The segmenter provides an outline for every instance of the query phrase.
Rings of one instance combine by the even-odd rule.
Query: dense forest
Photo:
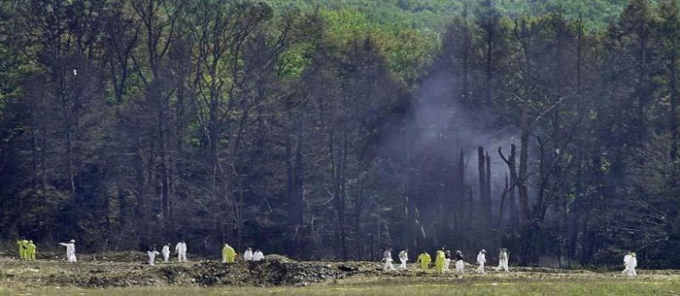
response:
[[[216,255],[225,241],[241,249],[250,246],[300,259],[376,260],[384,247],[431,251],[443,246],[472,254],[485,247],[493,255],[502,246],[510,249],[511,264],[560,266],[619,265],[625,250],[635,250],[643,267],[680,267],[680,224],[680,84],[680,10],[678,0],[519,1],[413,0],[352,1],[104,0],[20,0],[0,2],[0,240],[10,246],[19,237],[33,238],[41,249],[57,248],[56,242],[76,238],[79,251],[140,250],[185,238],[190,252]]]

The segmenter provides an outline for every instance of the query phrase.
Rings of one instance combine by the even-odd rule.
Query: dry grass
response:
[[[359,281],[304,287],[286,287],[264,288],[250,287],[228,288],[149,287],[139,288],[88,289],[46,287],[42,288],[0,290],[0,295],[110,295],[114,296],[123,295],[138,296],[183,295],[299,295],[379,295],[402,296],[458,295],[463,296],[491,296],[495,295],[510,296],[548,295],[552,296],[569,295],[615,295],[619,296],[634,295],[680,295],[680,283],[674,275],[673,278],[657,277],[631,280],[627,279],[559,280],[549,280],[545,281],[533,280],[501,281],[472,280],[454,281],[435,281],[425,282],[403,279],[399,282],[391,280],[382,281],[372,281],[365,283]]]

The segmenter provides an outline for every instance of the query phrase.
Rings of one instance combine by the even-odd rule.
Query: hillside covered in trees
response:
[[[217,254],[225,241],[241,249],[251,246],[301,259],[374,260],[385,246],[431,251],[444,245],[471,255],[482,249],[509,248],[512,264],[619,265],[623,251],[635,249],[643,266],[680,268],[680,241],[680,122],[679,105],[680,11],[678,0],[518,1],[413,0],[351,1],[271,0],[267,1],[73,0],[0,1],[0,241],[11,242],[21,236],[32,238],[42,248],[53,248],[59,240],[77,239],[79,251],[140,250],[185,238],[192,253]]]

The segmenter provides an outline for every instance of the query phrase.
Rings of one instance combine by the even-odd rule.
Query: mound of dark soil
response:
[[[147,254],[143,252],[133,251],[126,251],[124,252],[111,252],[101,253],[89,255],[90,254],[82,256],[89,259],[93,261],[100,261],[123,262],[147,262],[148,258]]]
[[[181,285],[192,284],[202,286],[267,286],[290,285],[304,285],[321,282],[326,280],[343,278],[359,270],[356,268],[349,268],[311,262],[297,262],[281,256],[269,256],[266,261],[258,262],[239,262],[231,264],[209,261],[200,262],[192,266],[176,265],[163,266],[157,270],[158,276],[165,279],[168,284],[175,285]]]
[[[118,275],[108,276],[104,274],[91,276],[89,280],[85,284],[86,287],[100,288],[109,287],[122,287],[145,286],[158,286],[161,282],[158,278],[153,276],[153,275],[141,273],[128,273]]]
[[[337,267],[309,262],[296,262],[281,260],[270,260],[260,263],[252,263],[251,273],[254,275],[255,285],[304,285],[321,282],[330,279],[338,279],[346,277],[349,274]]]
[[[146,286],[198,286],[202,287],[239,286],[270,286],[293,285],[303,286],[330,280],[341,279],[356,274],[369,275],[382,274],[376,264],[365,262],[299,262],[282,256],[270,255],[264,262],[239,262],[227,264],[216,261],[203,261],[183,263],[159,263],[155,266],[149,266],[143,253],[139,252],[115,252],[80,256],[77,264],[67,264],[61,258],[27,262],[9,258],[0,260],[0,277],[37,285],[82,287],[93,288]]]

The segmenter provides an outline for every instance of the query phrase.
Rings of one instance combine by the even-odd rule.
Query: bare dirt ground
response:
[[[365,282],[378,281],[391,281],[398,282],[402,279],[416,280],[426,282],[438,282],[456,278],[453,272],[439,274],[432,270],[424,271],[414,264],[409,264],[409,270],[383,272],[380,262],[298,262],[281,256],[271,255],[263,262],[239,262],[232,264],[224,264],[220,262],[204,260],[185,263],[158,263],[153,267],[145,263],[146,257],[144,253],[138,252],[79,255],[79,262],[75,264],[66,263],[58,254],[42,254],[36,262],[21,261],[8,255],[0,256],[0,287],[11,289],[57,288],[61,287],[82,288],[165,287],[252,287],[305,286],[324,283],[342,283],[348,280]],[[620,272],[595,272],[584,270],[562,270],[543,268],[512,268],[510,273],[496,272],[491,269],[484,275],[475,274],[473,269],[477,266],[467,265],[463,279],[484,282],[498,281],[549,280],[610,279],[621,278]],[[640,278],[666,276],[680,279],[680,270],[639,270]]]
[[[378,265],[364,262],[331,263],[327,262],[298,262],[281,256],[271,255],[263,262],[239,262],[232,264],[224,264],[218,261],[203,260],[184,263],[173,261],[167,264],[157,262],[155,266],[150,266],[145,262],[146,258],[145,254],[140,252],[126,252],[89,255],[79,255],[77,264],[70,264],[55,254],[42,254],[35,263],[22,261],[7,255],[0,257],[0,287],[26,287],[63,286],[92,288],[159,286],[191,286],[198,287],[241,286],[264,286],[307,285],[334,279],[341,279],[358,273],[371,274]]]

